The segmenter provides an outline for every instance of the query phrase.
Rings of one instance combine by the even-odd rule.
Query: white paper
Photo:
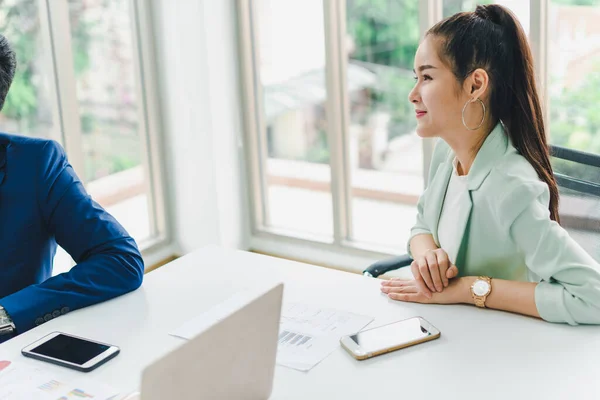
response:
[[[256,297],[255,293],[249,290],[244,290],[237,293],[203,313],[185,323],[175,330],[170,333],[170,335],[189,340],[225,318],[248,303]]]
[[[277,358],[277,364],[303,371],[310,370],[339,346],[340,337],[358,332],[371,322],[374,318],[341,311],[296,303],[284,303],[282,310]],[[203,313],[185,323],[170,334],[187,340],[191,339],[231,314],[254,299],[259,293],[251,290],[245,290],[234,295]]]
[[[277,357],[277,364],[302,371],[310,370],[340,346],[339,341],[341,337],[358,332],[373,321],[372,317],[359,315],[342,311],[297,303],[284,304],[281,321]]]
[[[68,381],[46,371],[41,368],[33,367],[8,361],[0,361],[0,400],[72,400],[84,398],[98,400],[115,400],[120,397],[120,393],[109,387],[87,379],[78,379],[74,381]]]

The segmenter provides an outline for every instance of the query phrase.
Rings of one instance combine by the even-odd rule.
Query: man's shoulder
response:
[[[7,144],[22,146],[43,146],[48,143],[53,141],[48,139],[36,137],[32,137],[16,134],[0,132],[0,144],[4,143]]]
[[[60,144],[54,140],[42,138],[31,137],[0,132],[0,146],[4,146],[12,152],[18,153],[19,157],[26,158],[34,158],[38,160],[43,160],[54,159],[61,156],[64,152]]]

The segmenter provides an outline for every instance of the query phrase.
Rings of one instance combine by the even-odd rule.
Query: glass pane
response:
[[[396,249],[403,249],[416,215],[416,203],[424,188],[422,139],[415,133],[416,123],[413,107],[408,100],[408,95],[414,84],[412,71],[415,53],[419,43],[419,3],[411,0],[391,1],[347,0],[347,38],[348,48],[347,83],[350,100],[349,157],[351,167],[353,240],[381,245]]]
[[[600,154],[600,71],[600,4],[600,0],[561,0],[552,0],[550,4],[549,17],[549,34],[548,67],[550,107],[550,136],[552,144]]]
[[[12,0],[2,2],[0,8],[0,31],[8,40],[17,55],[17,68],[15,76],[0,116],[1,131],[36,137],[54,138],[55,122],[53,118],[54,105],[56,104],[56,94],[52,72],[52,63],[50,50],[41,34],[41,28],[39,10],[37,2]]]
[[[149,216],[148,191],[148,176],[143,166],[142,135],[138,121],[138,113],[141,102],[137,97],[136,86],[135,55],[132,40],[131,2],[119,0],[69,0],[70,23],[72,38],[74,65],[81,125],[85,169],[84,174],[90,194],[120,221],[138,242],[150,237],[152,233]]]
[[[530,0],[502,0],[498,1],[490,0],[444,0],[443,5],[443,16],[447,17],[459,12],[466,11],[473,11],[477,5],[494,4],[502,5],[508,8],[516,15],[524,29],[525,33],[529,36],[530,28]]]
[[[333,236],[332,205],[330,182],[329,151],[326,133],[327,123],[325,112],[326,97],[323,4],[321,0],[298,1],[294,0],[259,0],[255,3],[256,15],[254,26],[258,34],[259,74],[263,92],[266,132],[260,133],[268,155],[263,170],[266,175],[268,204],[266,223],[271,227],[324,236]]]

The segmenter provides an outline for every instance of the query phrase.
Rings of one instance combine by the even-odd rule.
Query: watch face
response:
[[[477,280],[473,285],[473,293],[478,296],[483,296],[489,293],[490,286],[487,281],[483,280]]]

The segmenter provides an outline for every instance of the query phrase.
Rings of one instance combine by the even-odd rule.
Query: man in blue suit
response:
[[[68,312],[113,298],[138,288],[142,283],[144,268],[143,261],[135,242],[115,219],[90,198],[68,161],[64,151],[60,145],[53,141],[9,135],[0,133],[0,342]],[[6,39],[0,34],[0,111],[15,73],[16,58]],[[53,259],[58,245],[62,246],[78,264],[68,272],[52,277]]]

